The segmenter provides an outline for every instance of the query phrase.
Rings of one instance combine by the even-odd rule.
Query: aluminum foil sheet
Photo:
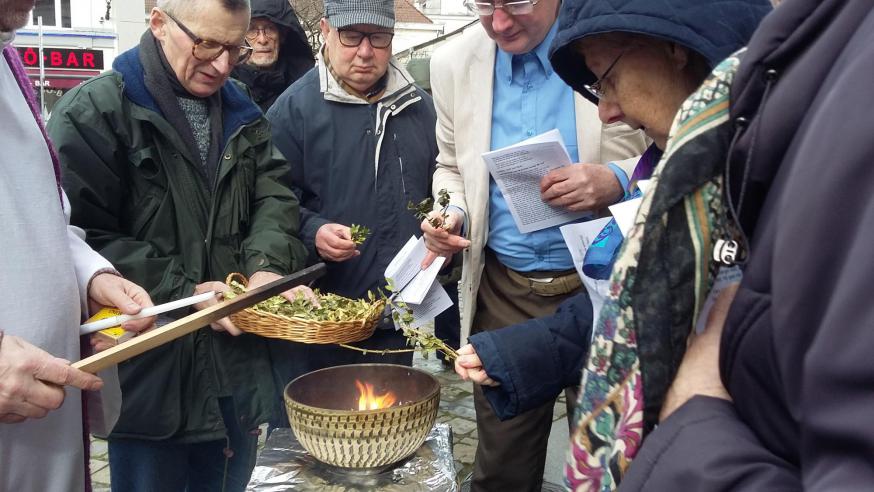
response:
[[[433,428],[423,444],[414,455],[399,464],[382,471],[367,470],[361,471],[333,467],[317,461],[301,446],[290,428],[276,429],[269,437],[257,460],[246,491],[270,492],[293,491],[346,492],[360,491],[415,492],[457,492],[456,473],[453,459],[451,430],[448,424],[438,423]]]

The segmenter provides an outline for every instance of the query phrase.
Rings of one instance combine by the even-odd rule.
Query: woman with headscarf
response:
[[[574,467],[579,477],[589,456],[621,468],[624,455],[635,457],[622,482],[621,490],[757,491],[790,490],[870,490],[874,481],[874,428],[871,424],[874,380],[872,365],[874,312],[871,308],[874,195],[872,115],[865,102],[874,100],[874,13],[871,0],[787,0],[762,22],[746,49],[725,60],[686,103],[675,121],[665,167],[652,204],[641,212],[637,236],[630,238],[613,274],[620,288],[631,288],[630,302],[618,302],[609,317],[619,326],[633,318],[642,375],[645,411],[658,412],[659,424],[639,450],[623,451],[629,425],[619,397],[583,408],[583,423],[574,437]],[[660,321],[645,289],[658,287],[663,274],[671,273],[671,292],[695,284],[692,306],[703,334],[688,337],[689,327]],[[659,386],[658,360],[682,360],[666,391],[659,411],[651,396]],[[599,423],[606,432],[600,445],[588,437]],[[597,345],[617,340],[604,329]],[[615,358],[609,359],[606,370],[616,369]],[[626,384],[616,394],[628,394]]]
[[[694,276],[693,238],[671,235],[663,239],[681,241],[674,250],[664,250],[669,257],[636,255],[615,268],[610,294],[592,338],[592,313],[588,299],[582,295],[566,303],[554,316],[471,337],[455,368],[463,376],[491,386],[485,390],[499,415],[508,418],[579,380],[579,372],[585,368],[568,472],[570,487],[593,490],[614,488],[645,434],[656,424],[664,394],[682,358],[686,338],[692,329],[697,299],[710,290],[710,271],[702,272],[704,279]],[[686,100],[720,61],[744,45],[771,6],[767,0],[700,1],[681,0],[606,2],[569,0],[562,3],[559,32],[551,50],[551,61],[557,73],[576,90],[597,103],[603,122],[621,121],[645,131],[654,143],[641,159],[627,189],[632,192],[636,180],[648,177],[677,134],[670,128],[679,109],[681,117],[702,108]],[[683,196],[682,191],[705,188],[688,204],[692,209],[718,205],[719,175],[697,167],[697,158],[684,156],[661,165],[652,178],[657,188],[645,197],[638,219],[661,217],[663,196]],[[617,274],[657,271],[646,282],[618,284]],[[633,242],[642,227],[640,223],[625,242]],[[706,235],[711,224],[705,224],[698,229]],[[706,127],[706,115],[696,122]],[[685,215],[668,218],[685,222]],[[726,88],[717,84],[714,91]]]

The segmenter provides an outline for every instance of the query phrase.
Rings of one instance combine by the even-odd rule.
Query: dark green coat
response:
[[[116,59],[114,70],[87,81],[63,97],[55,107],[48,129],[63,164],[64,187],[73,207],[72,223],[86,230],[88,243],[113,263],[125,277],[147,288],[155,304],[191,295],[197,283],[224,279],[229,272],[253,273],[262,269],[283,274],[302,268],[307,254],[297,237],[299,217],[298,201],[284,182],[290,167],[271,142],[269,123],[245,93],[230,81],[221,89],[224,131],[220,164],[213,194],[180,136],[163,117],[143,81],[143,70],[136,47]],[[268,420],[275,394],[264,339],[249,335],[234,337],[205,328],[119,365],[123,397],[122,415],[112,436],[194,442],[219,439],[226,435],[216,398],[233,396],[237,416],[245,430]]]

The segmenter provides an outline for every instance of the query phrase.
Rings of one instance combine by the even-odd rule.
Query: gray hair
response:
[[[230,12],[251,11],[250,0],[157,0],[156,6],[175,15],[188,17],[206,6],[205,3],[219,3],[226,11]]]

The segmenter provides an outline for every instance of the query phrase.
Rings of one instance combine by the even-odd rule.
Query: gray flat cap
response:
[[[365,24],[374,25],[386,28],[393,28],[395,23],[394,0],[324,0],[325,16],[336,29],[357,24]]]

